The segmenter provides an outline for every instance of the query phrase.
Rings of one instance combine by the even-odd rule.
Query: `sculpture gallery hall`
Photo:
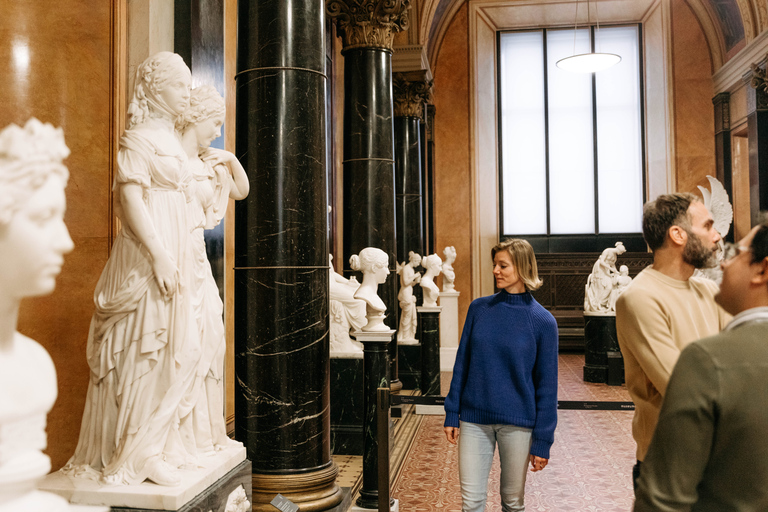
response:
[[[534,431],[526,471],[515,477],[529,511],[629,511],[633,508],[634,412],[616,329],[616,302],[654,258],[643,236],[643,205],[663,194],[692,193],[706,208],[723,243],[743,239],[768,205],[768,5],[763,0],[125,0],[62,0],[58,2],[6,2],[0,22],[0,362],[0,511],[235,511],[462,510],[471,502],[452,429],[454,416],[484,426],[465,405],[480,396],[487,413],[514,391],[523,405],[527,387],[552,384],[553,440],[540,452],[540,424],[516,409],[514,427]],[[510,336],[522,345],[509,353],[467,347],[494,338],[495,304],[531,312],[533,320]],[[511,476],[491,454],[476,475],[489,471],[486,498],[481,480],[479,505],[498,512]],[[540,355],[552,348],[546,377],[527,359],[523,331],[533,325]],[[610,67],[577,71],[568,66],[576,56],[611,59]],[[505,370],[466,385],[473,364]],[[715,267],[696,276],[717,282],[721,277]]]

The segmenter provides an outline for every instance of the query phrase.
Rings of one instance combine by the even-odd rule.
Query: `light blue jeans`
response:
[[[524,494],[531,441],[531,429],[502,424],[482,425],[462,421],[460,425],[459,446],[459,472],[462,500],[462,512],[484,512],[487,498],[488,478],[492,465],[496,444],[498,444],[501,466],[500,489],[502,510],[505,512],[524,511]]]

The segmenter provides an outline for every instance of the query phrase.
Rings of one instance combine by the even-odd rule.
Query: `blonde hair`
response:
[[[524,284],[527,291],[534,291],[538,289],[542,286],[543,282],[538,275],[537,265],[535,255],[532,247],[529,242],[523,239],[508,239],[494,246],[491,251],[492,259],[494,259],[497,253],[504,250],[509,254],[516,271],[518,275]]]

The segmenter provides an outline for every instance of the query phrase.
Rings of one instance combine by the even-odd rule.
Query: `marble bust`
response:
[[[421,256],[413,251],[409,251],[409,262],[397,265],[397,272],[400,276],[400,289],[398,293],[398,299],[401,310],[400,323],[397,338],[399,343],[416,343],[415,339],[417,326],[416,303],[416,298],[413,293],[413,286],[421,281],[421,276],[414,268],[421,264]]]
[[[68,170],[61,162],[70,154],[60,130],[31,118],[23,128],[12,124],[0,132],[0,250],[3,260],[0,270],[0,510],[10,512],[51,512],[69,510],[68,503],[61,497],[35,490],[37,482],[50,471],[50,460],[43,452],[47,442],[45,430],[47,416],[57,396],[56,372],[51,358],[40,344],[16,331],[20,301],[24,298],[50,294],[55,289],[55,280],[61,269],[64,255],[74,247],[63,219],[66,203],[64,191],[68,178]]]
[[[616,269],[616,263],[619,255],[627,251],[622,242],[617,242],[614,247],[610,247],[605,249],[593,266],[592,272],[588,278],[585,287],[584,312],[593,315],[615,315],[615,305],[614,288],[621,273]]]
[[[359,286],[356,280],[349,280],[335,272],[333,265],[333,256],[329,254],[329,275],[330,279],[329,290],[330,305],[329,309],[330,317],[330,350],[332,357],[362,357],[363,349],[362,344],[351,339],[349,335],[350,329],[359,330],[366,324],[366,303],[353,297]]]
[[[366,311],[367,324],[361,329],[365,331],[390,331],[389,327],[383,323],[385,316],[386,306],[377,293],[378,285],[385,282],[390,272],[388,268],[389,264],[389,257],[385,252],[377,248],[368,247],[363,249],[358,255],[352,255],[349,260],[352,270],[363,272],[363,280],[353,297],[363,301],[367,304]]]
[[[426,257],[422,260],[422,265],[426,270],[420,282],[423,292],[423,307],[436,307],[439,295],[439,290],[437,286],[434,282],[434,278],[438,276],[441,272],[442,265],[442,261],[437,254],[433,254]]]
[[[443,276],[442,283],[443,285],[442,292],[455,291],[454,285],[455,273],[452,265],[455,261],[456,257],[456,251],[454,246],[448,246],[444,248],[443,253],[446,259],[442,264],[441,270]]]

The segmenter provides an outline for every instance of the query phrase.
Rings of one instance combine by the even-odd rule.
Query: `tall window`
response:
[[[522,236],[535,239],[563,238],[571,240],[607,234],[638,234],[641,230],[641,213],[644,196],[639,26],[600,27],[595,44],[595,28],[571,29],[552,29],[499,33],[500,156],[501,182],[501,229],[504,236]],[[578,74],[558,69],[556,62],[575,53],[585,53],[596,47],[595,51],[619,54],[623,59],[618,65],[595,74]]]

